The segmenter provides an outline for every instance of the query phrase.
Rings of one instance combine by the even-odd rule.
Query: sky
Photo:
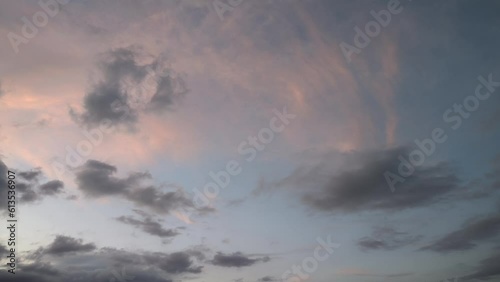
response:
[[[500,281],[500,150],[500,58],[499,1],[323,0],[145,0],[141,1],[45,0],[0,1],[0,136],[0,281],[47,282],[182,282],[265,282]]]

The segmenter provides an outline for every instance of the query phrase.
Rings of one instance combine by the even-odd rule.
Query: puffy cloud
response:
[[[131,47],[113,49],[103,54],[100,59],[99,68],[102,73],[102,79],[91,86],[91,91],[84,96],[83,107],[83,113],[78,113],[71,107],[70,114],[75,121],[88,127],[94,127],[106,122],[116,126],[122,124],[132,127],[138,122],[140,114],[151,111],[161,113],[171,109],[188,91],[183,79],[173,74],[172,70],[165,67],[164,59],[160,56],[156,58],[150,63],[141,63],[146,55],[141,52],[141,47]]]
[[[34,169],[29,171],[21,171],[16,173],[15,186],[16,195],[19,199],[19,203],[30,203],[42,200],[46,196],[53,196],[63,192],[64,183],[58,180],[53,180],[39,186],[38,180],[44,175],[40,169]],[[0,159],[0,194],[6,198],[7,198],[8,184],[7,173],[8,169],[4,162]],[[4,206],[8,203],[2,200],[0,203],[0,207]]]
[[[31,252],[27,259],[34,262],[22,264],[22,273],[26,275],[31,274],[49,279],[39,281],[52,281],[56,282],[63,281],[94,281],[103,282],[127,277],[146,282],[171,282],[173,278],[188,274],[198,274],[202,272],[203,266],[195,264],[195,261],[201,261],[207,248],[193,248],[178,252],[171,253],[153,252],[132,252],[110,248],[97,249],[93,243],[84,244],[81,240],[59,234],[52,243],[35,251]],[[202,251],[203,255],[197,254]]]
[[[164,192],[162,188],[151,185],[143,184],[152,177],[149,173],[134,173],[122,178],[113,175],[117,172],[117,168],[108,164],[94,160],[89,160],[75,171],[77,187],[87,196],[97,198],[107,196],[116,196],[121,197],[141,207],[145,207],[152,211],[162,214],[168,214],[174,211],[181,210],[194,210],[200,214],[204,214],[214,210],[200,209],[196,209],[190,199],[181,190]]]
[[[42,176],[42,171],[38,168],[32,170],[19,172],[19,176],[28,181],[33,181]]]
[[[58,180],[53,180],[51,181],[50,181],[41,185],[40,184],[39,191],[40,189],[40,194],[45,195],[54,195],[62,192],[63,186],[64,188],[64,184],[62,181]]]
[[[95,244],[91,243],[84,244],[82,240],[73,238],[68,236],[58,235],[52,243],[42,251],[47,254],[59,256],[64,255],[69,253],[90,252],[95,250],[96,248]]]
[[[158,253],[151,255],[146,256],[146,261],[147,261],[156,265],[161,269],[170,274],[191,273],[201,273],[203,266],[194,266],[189,254],[185,252],[177,252],[167,255]]]
[[[146,174],[134,174],[124,178],[119,178],[112,175],[117,172],[117,168],[102,162],[93,160],[89,160],[81,167],[76,170],[76,184],[78,185],[79,189],[87,195],[93,197],[105,196],[126,193],[126,191],[135,187],[138,186],[140,181],[145,178],[149,178],[150,176]]]

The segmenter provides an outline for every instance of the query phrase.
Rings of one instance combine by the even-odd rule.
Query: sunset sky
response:
[[[0,269],[0,281],[49,282],[177,282],[181,281],[208,282],[345,282],[500,281],[500,40],[500,1],[324,0],[151,0],[135,1],[53,0],[0,2],[0,151]],[[9,273],[8,188],[8,170],[16,174],[16,274]]]

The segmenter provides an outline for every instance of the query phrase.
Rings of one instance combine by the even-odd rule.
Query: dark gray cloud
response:
[[[41,185],[40,186],[39,188],[40,194],[45,195],[53,195],[61,193],[63,189],[64,185],[64,184],[62,181],[58,180],[54,180],[50,181]]]
[[[162,277],[161,273],[156,272],[150,269],[144,268],[137,268],[133,266],[129,266],[126,268],[114,265],[112,261],[106,262],[106,268],[101,265],[95,264],[92,260],[99,260],[99,257],[78,257],[80,264],[70,264],[70,267],[65,267],[61,265],[57,265],[58,269],[46,262],[37,262],[30,264],[23,264],[19,266],[19,269],[14,276],[6,271],[0,272],[0,281],[40,282],[99,282],[122,281],[160,282],[172,282],[173,280]],[[93,265],[90,268],[85,265]],[[12,280],[13,276],[16,279]]]
[[[403,183],[398,182],[393,194],[385,177],[386,172],[398,173],[398,167],[400,163],[400,157],[407,159],[410,152],[408,148],[399,147],[399,148],[377,151],[351,153],[342,155],[342,167],[335,167],[330,159],[324,159],[320,164],[304,165],[295,170],[291,175],[279,182],[275,183],[273,187],[289,186],[294,188],[301,193],[301,199],[306,205],[316,210],[329,212],[333,211],[354,212],[364,210],[379,210],[392,211],[429,205],[445,198],[449,192],[460,187],[461,183],[451,165],[447,163],[428,164],[417,167],[411,176],[405,178]],[[264,188],[259,187],[259,192]]]
[[[17,271],[14,275],[6,271],[2,271],[1,273],[0,271],[0,281],[6,281],[27,282],[61,282],[63,281],[59,279],[55,279],[52,277],[45,277],[41,275],[32,273],[25,273],[21,271]]]
[[[430,245],[422,248],[422,250],[429,250],[442,253],[446,253],[456,251],[468,250],[477,246],[477,243],[496,238],[500,233],[500,215],[498,214],[480,218],[474,218],[463,225],[461,229],[451,232]]]
[[[195,249],[168,254],[160,252],[131,252],[110,248],[96,249],[94,244],[84,244],[79,240],[66,236],[58,235],[55,241],[49,245],[32,252],[27,258],[36,262],[22,266],[23,273],[37,274],[43,277],[50,277],[49,281],[77,281],[82,282],[91,281],[108,282],[128,278],[134,281],[157,282],[171,282],[173,277],[181,277],[188,274],[198,274],[202,272],[203,266],[195,264],[195,261],[200,261],[198,255],[191,252]],[[62,257],[45,256],[55,252],[59,255],[66,255]]]
[[[167,229],[163,228],[161,224],[157,221],[156,221],[151,217],[146,217],[142,220],[136,219],[132,217],[128,216],[121,216],[117,218],[118,221],[135,227],[140,229],[146,233],[163,238],[173,237],[179,234],[176,230],[172,229]]]
[[[8,169],[4,162],[0,159],[0,195],[1,199],[7,199],[8,189],[8,182],[7,175]],[[0,201],[0,207],[3,211],[7,205],[7,201]]]
[[[194,266],[191,257],[188,253],[184,252],[176,252],[168,255],[159,253],[154,253],[156,254],[146,256],[146,261],[153,264],[157,265],[161,269],[170,274],[191,273],[201,273],[203,266]]]
[[[81,191],[89,196],[94,197],[122,194],[126,193],[129,190],[139,185],[140,181],[145,178],[149,178],[151,176],[147,174],[132,174],[125,178],[119,178],[112,175],[117,172],[117,168],[108,164],[94,160],[88,160],[84,165],[76,170],[76,183]]]
[[[20,203],[33,203],[42,200],[44,196],[51,196],[61,192],[64,185],[61,181],[57,180],[50,181],[40,186],[37,180],[43,176],[42,172],[39,168],[28,171],[23,171],[17,172],[14,168],[12,171],[16,172],[15,177],[16,175],[15,184],[16,198],[18,198]],[[0,159],[0,193],[5,199],[7,198],[8,184],[7,173],[8,169],[4,162]],[[5,207],[7,203],[6,201],[0,201],[0,207]],[[57,193],[51,193],[49,192],[57,191]]]
[[[77,123],[90,127],[95,127],[105,122],[114,125],[126,125],[131,128],[139,119],[140,113],[149,111],[162,112],[170,110],[175,103],[188,92],[184,82],[180,77],[172,75],[173,72],[165,67],[165,59],[161,56],[156,58],[150,63],[143,63],[146,56],[140,47],[130,47],[114,49],[103,54],[100,58],[99,68],[103,76],[102,80],[94,84],[84,98],[83,105],[84,113],[78,113],[71,107],[70,114]]]
[[[95,244],[91,243],[83,244],[83,240],[61,235],[58,235],[52,243],[48,247],[44,249],[44,253],[59,256],[71,253],[90,252],[95,250],[96,248]]]
[[[96,198],[106,196],[116,196],[124,198],[141,207],[145,207],[152,211],[162,214],[167,214],[175,210],[194,210],[199,214],[204,214],[214,210],[196,209],[192,201],[181,190],[165,192],[162,188],[144,183],[152,179],[150,173],[134,173],[122,178],[113,175],[117,172],[117,168],[108,164],[93,160],[89,160],[75,171],[76,179],[76,184],[81,191],[88,196]]]
[[[40,275],[45,276],[59,276],[60,272],[49,263],[43,262],[36,262],[34,263],[21,265],[21,271],[24,272],[32,274]]]
[[[134,253],[116,249],[104,248],[97,253],[87,254],[75,254],[67,258],[66,262],[57,261],[55,266],[59,272],[55,275],[50,276],[52,268],[44,262],[37,262],[31,269],[30,274],[37,272],[42,277],[47,277],[47,280],[40,280],[40,281],[63,282],[72,281],[77,282],[94,282],[127,281],[162,282],[171,282],[176,278],[181,278],[195,274],[199,274],[203,271],[203,266],[196,266],[193,259],[186,252],[179,252],[170,254],[160,253]],[[36,280],[26,280],[29,281],[38,281]],[[23,269],[20,270],[26,274]]]
[[[191,200],[187,198],[184,194],[179,191],[164,192],[159,190],[159,188],[154,186],[150,186],[148,187],[138,188],[130,191],[127,193],[126,198],[140,206],[146,207],[158,213],[165,214],[169,213],[174,210],[181,209],[194,209],[194,206]],[[206,212],[203,210],[198,210],[202,213]]]
[[[100,84],[95,87],[94,91],[85,96],[84,101],[84,107],[87,111],[79,116],[74,110],[70,109],[70,115],[80,123],[92,127],[97,126],[106,121],[109,121],[112,125],[134,123],[138,121],[137,113],[131,109],[127,107],[127,96],[119,90],[119,86],[113,86],[104,84]]]
[[[16,185],[16,192],[18,196],[21,200],[21,202],[34,202],[40,200],[41,200],[42,196],[35,192],[34,190],[37,184],[35,183],[17,182]]]
[[[54,196],[63,192],[64,182],[57,180],[53,180],[45,183],[40,186],[37,181],[33,180],[29,182],[16,182],[16,190],[20,195],[20,203],[28,203],[40,201],[47,196]]]
[[[362,250],[366,251],[377,250],[392,250],[404,247],[412,244],[419,241],[423,237],[418,235],[410,235],[405,232],[400,232],[390,227],[378,227],[374,229],[372,236],[361,238],[358,242],[358,247]]]
[[[492,281],[491,278],[500,278],[500,252],[494,255],[481,261],[475,272],[469,275],[464,276],[460,278],[460,281],[475,281],[479,280],[488,281]]]
[[[81,114],[77,114],[74,110],[70,109],[70,114],[80,123],[84,124],[91,127],[98,125],[104,121],[108,121],[114,124],[129,123],[133,123],[137,121],[137,114],[128,107],[128,97],[126,92],[121,85],[123,79],[130,79],[136,83],[140,81],[146,74],[145,70],[136,63],[137,52],[133,49],[119,48],[108,52],[102,55],[99,66],[103,74],[103,80],[97,83],[93,86],[91,91],[85,95],[83,107],[85,111]]]
[[[267,257],[257,258],[253,259],[245,255],[240,252],[236,252],[231,254],[226,254],[218,252],[214,257],[211,262],[215,265],[225,267],[243,267],[250,266],[258,262],[266,262],[270,260],[270,258],[266,256]]]
[[[23,183],[18,183],[16,187],[17,191],[21,191],[20,203],[30,203],[38,201],[42,199],[42,197],[33,190],[33,186]]]
[[[171,108],[176,102],[189,92],[187,87],[183,78],[179,76],[166,76],[158,78],[158,85],[156,90],[154,94],[148,104],[146,110],[159,113]]]
[[[1,258],[5,257],[3,256],[7,254],[9,250],[3,245],[0,245],[0,258]]]
[[[132,266],[145,267],[149,269],[153,267],[165,274],[176,275],[201,273],[203,266],[199,266],[195,265],[195,260],[200,261],[199,257],[188,250],[169,254],[160,252],[147,252],[131,253],[126,251],[113,249],[109,248],[105,248],[100,251],[98,255],[102,257],[106,257],[111,259],[113,264],[122,266],[128,268]]]
[[[28,181],[33,181],[42,176],[42,172],[40,168],[37,168],[32,170],[19,172],[19,176]]]

